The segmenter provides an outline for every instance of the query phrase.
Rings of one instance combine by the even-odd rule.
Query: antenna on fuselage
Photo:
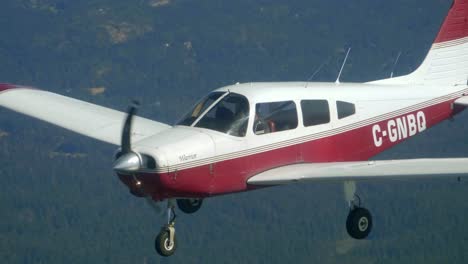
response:
[[[392,70],[390,76],[390,78],[393,78],[395,68],[397,64],[402,53],[401,50],[398,54],[396,59],[393,65]]]
[[[349,48],[346,55],[340,70],[337,78],[335,82],[336,84],[340,84],[340,77],[342,73],[344,67],[346,63],[348,56],[350,52],[351,48]]]

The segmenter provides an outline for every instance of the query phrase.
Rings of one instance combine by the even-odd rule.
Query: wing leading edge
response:
[[[126,113],[82,101],[50,92],[24,87],[6,84],[0,84],[0,105],[12,110],[53,124],[83,135],[102,141],[116,145],[120,145],[120,141],[121,133]],[[132,141],[137,141],[171,127],[162,123],[139,117],[134,118],[132,130]]]
[[[425,178],[452,175],[459,175],[468,174],[468,158],[447,158],[445,159],[418,159],[396,160],[369,161],[347,162],[315,163],[307,163],[288,165],[272,169],[258,174],[252,177],[248,180],[248,184],[257,185],[279,185],[302,181],[326,181],[349,180],[384,179],[419,178]]]

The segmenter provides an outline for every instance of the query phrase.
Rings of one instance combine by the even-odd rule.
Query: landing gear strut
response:
[[[175,220],[176,218],[174,200],[168,200],[167,212],[168,216],[168,221],[166,225],[162,227],[160,232],[157,236],[155,240],[155,248],[158,253],[162,256],[167,257],[173,255],[177,247],[176,237],[175,232]]]
[[[359,202],[357,205],[353,202],[351,203],[350,210],[346,223],[346,228],[348,233],[352,238],[359,239],[364,239],[368,236],[372,229],[372,217],[370,213],[367,209],[360,207],[360,200],[359,196],[355,195],[355,196]]]

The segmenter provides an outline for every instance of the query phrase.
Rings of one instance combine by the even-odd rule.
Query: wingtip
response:
[[[9,83],[0,83],[0,92],[1,92],[14,89],[36,89],[35,87],[20,85],[13,84]]]
[[[5,83],[0,83],[0,92],[1,92],[12,89],[18,88],[19,86],[13,84]]]

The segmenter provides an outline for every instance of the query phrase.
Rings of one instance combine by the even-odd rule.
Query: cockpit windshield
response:
[[[229,134],[229,135],[241,137],[245,136],[247,128],[249,116],[249,104],[247,99],[241,95],[233,93],[230,93],[220,101],[203,116],[195,126],[198,127],[210,129]]]
[[[201,100],[194,106],[192,110],[187,113],[177,124],[178,125],[182,125],[189,126],[201,116],[205,111],[209,107],[222,96],[226,92],[213,92]]]
[[[213,92],[196,104],[193,109],[176,124],[211,129],[234,136],[241,137],[245,136],[247,129],[249,114],[249,105],[248,101],[244,96],[234,93],[227,94],[224,92]],[[213,105],[222,95],[226,95],[214,105]],[[207,110],[209,111],[200,118],[201,115]]]

